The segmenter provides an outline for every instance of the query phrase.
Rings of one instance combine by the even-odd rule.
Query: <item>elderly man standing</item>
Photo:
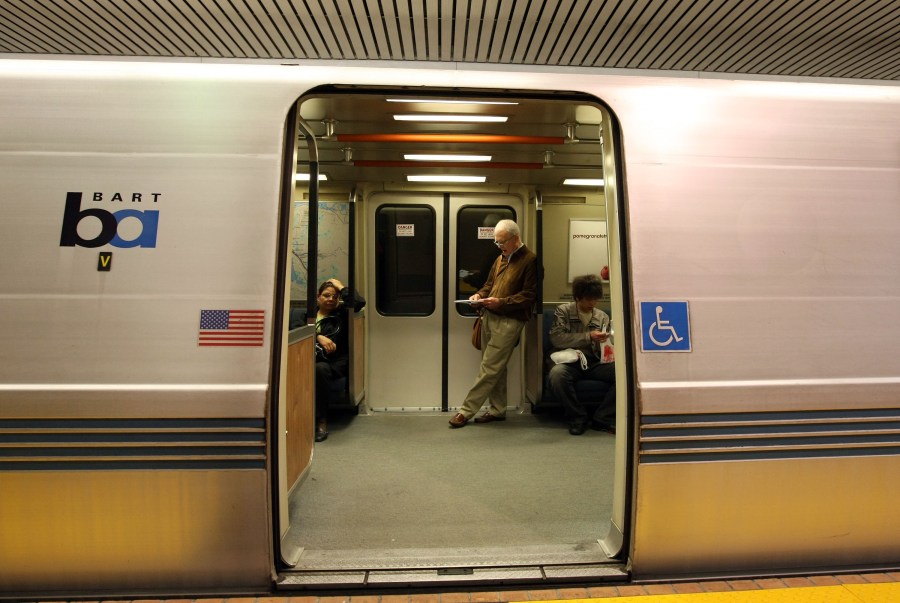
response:
[[[474,423],[485,423],[505,420],[507,401],[507,365],[524,326],[530,318],[536,297],[537,281],[537,257],[522,243],[518,226],[513,220],[501,220],[494,228],[495,243],[502,253],[494,263],[487,281],[482,288],[469,299],[485,310],[482,319],[482,360],[476,380],[466,397],[459,411],[449,421],[451,427],[457,428],[465,426],[487,399],[491,408],[481,416],[474,419]]]

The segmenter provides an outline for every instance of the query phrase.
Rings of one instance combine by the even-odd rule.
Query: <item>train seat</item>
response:
[[[555,313],[555,307],[547,307],[543,308],[542,345],[543,369],[543,381],[541,398],[535,406],[535,410],[561,407],[561,402],[555,399],[549,388],[549,372],[554,364],[550,357],[553,347],[550,341],[550,329],[553,324]],[[601,403],[610,386],[604,382],[593,380],[583,379],[575,382],[575,390],[578,401],[587,406],[595,406]]]
[[[355,410],[357,405],[353,402],[349,389],[349,380],[346,376],[328,383],[329,393],[329,408]],[[305,310],[301,308],[291,308],[289,318],[289,328],[292,329],[302,327],[305,323]]]

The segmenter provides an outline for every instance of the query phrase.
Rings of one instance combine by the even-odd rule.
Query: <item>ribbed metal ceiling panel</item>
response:
[[[14,54],[291,59],[330,59],[444,61],[666,70],[794,76],[900,80],[900,3],[895,0],[581,0],[95,0],[5,0],[0,6],[0,52]]]

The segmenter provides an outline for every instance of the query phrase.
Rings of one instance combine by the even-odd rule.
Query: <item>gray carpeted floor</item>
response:
[[[316,445],[312,468],[304,483],[291,499],[292,539],[307,550],[410,549],[436,547],[474,547],[590,544],[605,534],[611,510],[614,436],[590,430],[580,437],[571,436],[558,416],[510,414],[505,422],[449,429],[447,413],[413,414],[381,413],[331,419],[329,440]]]

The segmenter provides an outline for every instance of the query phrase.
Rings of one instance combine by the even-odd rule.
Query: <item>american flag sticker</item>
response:
[[[264,338],[265,310],[201,310],[198,342],[200,346],[262,347]]]

